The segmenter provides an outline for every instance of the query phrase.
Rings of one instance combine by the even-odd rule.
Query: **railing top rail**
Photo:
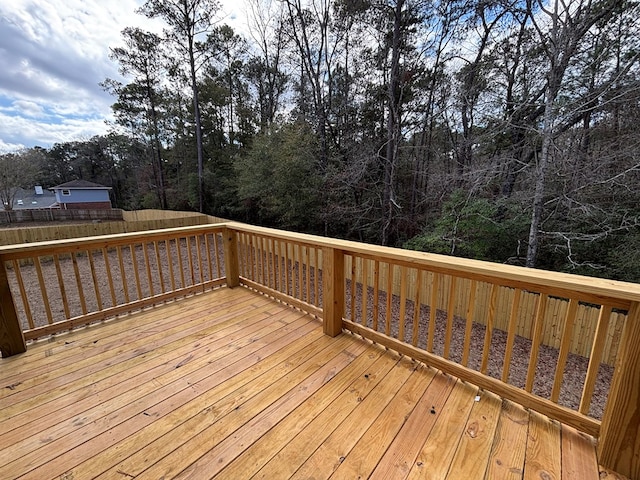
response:
[[[11,260],[31,257],[35,254],[43,255],[73,251],[80,251],[90,249],[99,249],[103,247],[110,247],[129,244],[133,241],[149,241],[160,240],[170,237],[175,237],[184,234],[190,235],[219,230],[225,227],[225,224],[205,224],[193,226],[133,232],[119,234],[105,235],[39,242],[0,246],[0,257],[4,260]]]
[[[453,275],[477,279],[504,285],[537,291],[604,304],[619,308],[628,308],[631,301],[640,301],[640,284],[523,267],[402,249],[285,231],[231,222],[225,225],[235,230],[269,236],[289,241],[336,249],[385,262],[391,261],[411,267],[427,269]]]

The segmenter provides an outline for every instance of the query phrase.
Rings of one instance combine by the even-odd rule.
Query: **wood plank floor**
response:
[[[244,288],[222,289],[31,345],[25,354],[0,361],[0,479],[9,479],[228,479],[341,478],[410,479],[598,479],[599,472],[593,439],[430,368],[346,333],[334,339],[323,335],[320,321]]]

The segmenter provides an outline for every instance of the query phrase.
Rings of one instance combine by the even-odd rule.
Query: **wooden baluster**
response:
[[[387,263],[388,267],[387,274],[387,292],[386,301],[385,324],[385,333],[388,337],[390,335],[391,327],[391,323],[393,303],[393,289],[394,271],[395,267],[392,263]]]
[[[449,296],[447,306],[447,318],[446,325],[445,338],[443,352],[443,357],[449,360],[450,354],[450,348],[453,329],[453,325],[455,302],[455,298],[457,294],[457,277],[452,276],[450,281]]]
[[[525,389],[528,393],[532,391],[538,359],[539,346],[547,307],[548,294],[540,294],[537,309],[536,316],[533,328],[532,343],[528,368],[525,386]]]
[[[194,265],[193,256],[193,252],[191,236],[186,237],[187,247],[188,262],[190,275],[191,279],[191,286],[195,285],[196,281]]]
[[[518,317],[518,312],[521,296],[521,289],[515,289],[510,313],[509,322],[503,367],[502,376],[502,380],[504,383],[508,383],[509,372],[512,356],[514,340],[515,340],[516,329]]]
[[[17,260],[13,260],[13,267],[19,288],[21,299],[27,320],[30,330],[35,328],[32,312],[29,303],[26,290],[22,276],[19,263]]]
[[[202,253],[201,249],[202,247],[200,239],[200,235],[194,235],[194,241],[196,250],[197,260],[197,265],[199,273],[200,284],[204,283],[204,270]]]
[[[95,264],[92,251],[88,251],[88,257],[90,269],[91,273],[97,305],[98,311],[103,311],[103,306],[99,286],[97,273],[96,271]]]
[[[147,244],[143,243],[143,247],[144,259],[147,276],[148,283],[149,287],[150,297],[154,297],[155,293],[152,276]]]
[[[572,298],[569,303],[569,307],[565,317],[565,323],[561,339],[561,343],[555,373],[554,382],[550,399],[557,404],[559,397],[566,363],[569,353],[573,336],[573,329],[575,324],[578,305],[578,301]]]
[[[364,258],[362,260],[363,264],[362,275],[362,287],[361,310],[361,324],[366,326],[368,317],[368,274],[369,270],[368,268],[369,260]]]
[[[111,270],[108,256],[108,252],[106,248],[102,248],[103,260],[105,264],[105,270],[107,274],[108,283],[112,302],[112,306],[116,306],[117,304],[115,289]],[[144,244],[143,247],[144,249]]]
[[[74,271],[79,298],[81,306],[81,310],[83,315],[87,315],[87,308],[84,294],[82,284],[82,280],[80,274],[76,254],[71,252],[71,257]]]
[[[303,270],[302,272],[303,264],[303,246],[298,244],[298,259],[297,263],[298,273],[298,285],[297,298],[303,301]]]
[[[312,251],[311,247],[307,246],[305,248],[306,257],[305,268],[305,273],[306,299],[305,299],[307,303],[312,304],[311,298],[310,287],[311,286],[310,279],[311,257]]]
[[[421,300],[421,295],[420,295],[422,283],[423,275],[423,270],[419,269],[418,268],[417,273],[415,289],[414,306],[413,324],[412,341],[412,345],[417,347],[419,336],[419,324],[420,320]]]
[[[610,306],[603,305],[600,309],[595,333],[592,344],[591,352],[579,408],[579,412],[586,415],[589,413],[592,397],[601,361],[604,348],[612,310]],[[620,355],[620,349],[617,354]]]
[[[10,288],[5,262],[4,260],[0,259],[0,352],[3,357],[9,357],[26,351],[26,345],[22,331],[22,327],[19,320]],[[14,266],[18,263],[14,261]]]
[[[174,271],[173,258],[171,242],[171,239],[166,239],[164,243],[165,243],[165,248],[168,266],[171,286],[171,291],[176,292],[176,285]],[[209,246],[207,244],[207,251],[209,250]],[[211,269],[210,274],[211,276]],[[210,259],[210,255],[209,256]]]
[[[134,274],[136,285],[136,289],[138,297],[138,300],[141,300],[143,297],[141,284],[139,271],[138,262],[135,250],[136,250],[135,245],[131,243],[130,248],[130,252],[134,270]]]
[[[342,319],[344,315],[345,293],[344,262],[344,252],[332,248],[324,247],[323,250],[323,330],[325,334],[334,337],[338,335],[342,332]]]
[[[427,345],[427,352],[433,352],[433,348],[435,333],[437,311],[438,295],[439,286],[440,280],[440,273],[433,272],[430,306],[429,323]]]
[[[66,320],[72,317],[71,316],[68,301],[61,268],[58,254],[54,254],[53,257],[56,271],[58,283],[63,304],[63,308],[65,315]]]
[[[289,295],[290,290],[289,289],[290,281],[289,283],[290,276],[289,247],[288,242],[284,241],[283,244],[284,250],[284,254],[283,259],[284,257],[285,280],[285,295]],[[291,271],[291,276],[293,275],[293,271]],[[293,290],[293,285],[292,288]]]
[[[472,333],[475,310],[475,304],[477,292],[477,282],[475,279],[471,281],[470,288],[470,293],[468,301],[466,317],[465,331],[463,349],[461,362],[465,367],[468,366],[469,361],[471,337]]]
[[[357,257],[351,254],[351,273],[350,284],[351,288],[350,295],[350,319],[352,322],[356,322],[355,315],[356,287],[356,279]]]
[[[53,324],[53,317],[48,296],[45,283],[40,260],[40,257],[35,257],[34,262],[35,266],[43,302],[47,318],[48,324]]]
[[[283,291],[282,286],[281,272],[280,245],[280,241],[274,238],[273,242],[274,264],[274,289],[281,292]]]
[[[405,341],[405,336],[406,310],[407,284],[408,270],[406,266],[401,266],[400,271],[401,278],[400,279],[400,297],[399,316],[398,320],[399,324],[398,329],[398,339],[403,342]]]
[[[122,249],[119,245],[117,248],[117,254],[119,262],[120,274],[121,272],[122,288],[124,293],[125,303],[130,303],[128,288],[128,283],[126,277],[126,272],[124,266],[124,262],[122,254]]]
[[[374,262],[374,269],[373,276],[374,274],[373,295],[373,329],[377,331],[378,330],[379,304],[379,276],[380,264],[377,258]]]
[[[209,239],[210,235],[206,234],[205,232],[204,237],[205,249],[207,261],[208,271],[208,279],[209,281],[213,280],[213,273],[212,256],[211,247]],[[211,235],[212,239],[215,241],[215,233]],[[175,288],[172,289],[175,290]]]
[[[214,250],[215,260],[215,264],[216,278],[221,278],[220,257],[220,251],[218,243],[218,234],[214,232],[213,236]]]
[[[640,303],[632,301],[625,326],[619,351],[616,361],[616,366],[602,422],[600,436],[598,443],[598,457],[600,464],[632,479],[640,479],[640,380],[640,323]]]
[[[489,310],[487,320],[481,365],[480,369],[481,373],[486,374],[487,372],[490,353],[491,342],[497,308],[497,298],[499,286],[493,283],[491,291]]]
[[[186,288],[186,279],[184,273],[184,268],[182,248],[182,238],[176,238],[176,244],[178,260],[178,266],[180,273],[181,284],[181,288]]]

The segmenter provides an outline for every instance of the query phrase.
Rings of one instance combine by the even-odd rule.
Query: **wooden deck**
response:
[[[334,338],[323,335],[319,320],[243,288],[221,289],[31,345],[25,354],[0,360],[0,479],[105,479],[310,478],[595,479],[600,478],[593,439],[507,401],[347,333]]]

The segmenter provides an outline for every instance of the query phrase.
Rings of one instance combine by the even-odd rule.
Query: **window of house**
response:
[[[62,191],[62,195],[65,196],[69,196],[70,194],[70,190],[66,189],[63,189]]]

